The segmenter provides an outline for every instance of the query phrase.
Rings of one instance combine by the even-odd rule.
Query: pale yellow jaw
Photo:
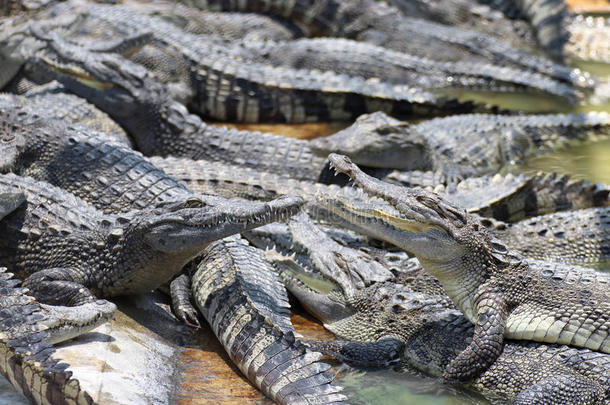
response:
[[[113,84],[99,81],[95,79],[89,75],[85,72],[74,68],[64,67],[56,64],[52,61],[45,57],[40,58],[50,67],[55,70],[62,73],[72,76],[76,80],[81,83],[91,88],[104,91],[112,88],[115,86]]]
[[[402,230],[414,233],[425,233],[429,226],[418,222],[399,217],[380,208],[364,207],[359,207],[341,200],[331,199],[319,199],[324,206],[334,213],[341,216],[342,214],[355,215],[360,217],[369,218],[382,221],[388,225],[400,230]]]

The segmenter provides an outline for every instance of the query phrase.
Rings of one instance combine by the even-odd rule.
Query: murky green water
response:
[[[407,373],[389,370],[369,371],[364,372],[345,367],[338,375],[337,384],[343,385],[354,404],[409,405],[407,404],[430,405],[487,404],[486,400],[466,393],[453,391],[442,385],[438,379],[424,378]],[[507,169],[514,172],[533,173],[537,171],[553,171],[570,174],[575,178],[610,184],[610,139],[606,139],[587,143],[571,145],[565,149],[531,159],[519,166]],[[548,112],[610,111],[610,103],[599,105],[588,105],[573,107],[562,100],[532,95],[471,94],[462,93],[460,96],[492,103],[507,108],[518,108],[525,111]],[[581,63],[579,67],[601,76],[610,76],[610,67],[605,65]],[[610,265],[601,270],[610,271]]]

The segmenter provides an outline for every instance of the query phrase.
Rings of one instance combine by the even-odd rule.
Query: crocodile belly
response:
[[[549,343],[564,344],[575,347],[580,347],[610,354],[610,339],[609,330],[610,324],[606,314],[596,318],[586,316],[585,311],[576,311],[571,314],[561,314],[545,313],[541,311],[515,311],[508,317],[505,333],[505,338],[520,340],[529,340]]]

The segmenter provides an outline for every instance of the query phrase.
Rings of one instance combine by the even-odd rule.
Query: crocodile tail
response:
[[[555,173],[545,174],[539,173],[533,177],[533,185],[536,202],[535,206],[530,207],[535,211],[525,213],[529,216],[544,214],[572,209],[579,209],[610,205],[610,190],[605,184],[597,184],[582,180],[571,179],[568,175],[559,176]]]
[[[55,405],[72,404],[84,405],[93,404],[94,400],[86,391],[82,390],[78,381],[72,377],[72,372],[66,370],[69,365],[52,358],[55,350],[48,340],[49,335],[40,321],[44,316],[42,309],[35,299],[27,294],[27,289],[19,287],[20,281],[13,278],[13,274],[7,272],[5,268],[0,268],[0,289],[2,297],[0,301],[0,355],[2,359],[0,363],[0,373],[22,394],[34,404],[51,404]]]
[[[232,360],[254,385],[270,398],[280,404],[322,404],[341,403],[347,399],[341,392],[341,387],[330,385],[334,377],[329,365],[320,361],[322,354],[308,350],[296,337],[288,316],[285,290],[270,266],[265,262],[261,252],[237,238],[228,238],[214,243],[207,248],[192,280],[193,295],[198,306]],[[258,284],[251,283],[249,277],[257,277]]]

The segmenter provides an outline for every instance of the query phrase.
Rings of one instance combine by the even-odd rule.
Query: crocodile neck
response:
[[[477,261],[469,260],[468,255],[461,258],[460,263],[451,262],[445,263],[436,262],[420,258],[419,260],[423,268],[438,279],[447,295],[451,298],[457,307],[462,311],[469,321],[476,322],[476,313],[475,304],[477,291],[480,285],[487,281],[486,271],[477,270],[473,270],[473,263]]]

